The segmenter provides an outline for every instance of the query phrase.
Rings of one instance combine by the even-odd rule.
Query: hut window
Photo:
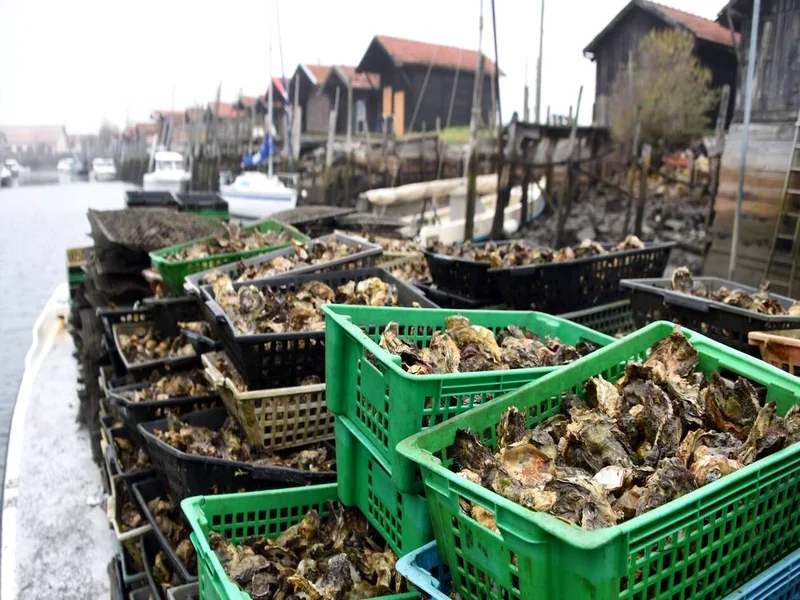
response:
[[[366,104],[363,99],[356,100],[355,109],[355,128],[357,133],[363,133],[367,128],[367,117]]]

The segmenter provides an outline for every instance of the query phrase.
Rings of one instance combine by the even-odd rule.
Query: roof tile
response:
[[[431,63],[437,66],[448,68],[458,68],[463,71],[472,72],[476,71],[478,60],[478,52],[474,50],[464,49],[418,41],[380,35],[375,38],[386,50],[396,64],[422,64],[427,65]],[[485,69],[487,74],[494,74],[496,65],[484,54]]]

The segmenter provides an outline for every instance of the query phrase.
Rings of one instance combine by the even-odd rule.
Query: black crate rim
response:
[[[526,274],[535,270],[585,264],[611,258],[625,257],[655,250],[662,250],[671,249],[676,246],[676,242],[646,242],[644,248],[638,248],[623,250],[597,255],[564,261],[537,264],[495,268],[489,269],[490,273],[510,273],[511,275],[522,274]],[[604,247],[612,247],[617,244],[600,244]]]
[[[294,469],[263,464],[259,465],[214,457],[208,457],[191,454],[179,450],[159,439],[154,432],[157,428],[165,431],[168,427],[166,418],[139,424],[137,427],[140,433],[149,444],[181,461],[188,463],[216,465],[225,468],[243,470],[257,477],[267,480],[271,478],[280,478],[287,483],[302,485],[314,483],[328,483],[336,480],[336,471],[326,472],[305,471]],[[224,414],[227,418],[227,410],[223,407],[196,412],[181,416],[181,420],[189,423],[191,418],[214,412]]]
[[[160,494],[152,494],[152,488],[157,486],[161,491],[161,496],[167,496],[179,512],[183,514],[179,503],[175,506],[174,501],[165,486],[155,476],[133,483],[133,494],[140,511],[151,525],[153,533],[158,540],[159,544],[168,556],[171,563],[185,583],[192,583],[197,581],[197,576],[191,575],[186,567],[177,556],[169,541],[159,527],[154,516],[147,507],[147,502]]]
[[[347,265],[358,261],[375,259],[384,252],[382,246],[362,239],[337,233],[331,233],[311,240],[307,243],[327,242],[332,239],[350,246],[362,245],[363,250],[343,257],[317,264],[301,266],[268,278],[283,277],[287,275],[296,275],[329,271],[334,272]],[[231,273],[242,268],[265,263],[278,257],[294,253],[294,246],[289,246],[268,253],[229,263],[186,276],[185,281],[188,290],[199,295],[204,301],[213,300],[213,294],[209,292],[209,286],[202,282],[211,273],[215,271],[226,273]],[[252,283],[259,280],[254,280],[249,282],[236,282],[239,283]]]
[[[414,301],[418,302],[421,308],[439,308],[413,286],[394,278],[389,272],[377,267],[372,267],[353,270],[333,271],[325,273],[309,273],[298,276],[283,276],[248,282],[238,282],[233,284],[235,291],[244,286],[253,285],[260,290],[268,287],[272,288],[292,284],[297,285],[309,281],[325,281],[345,278],[349,280],[361,280],[375,276],[397,287],[398,291],[403,288],[414,297]],[[302,332],[290,332],[246,335],[237,333],[232,321],[227,314],[216,301],[210,300],[206,305],[213,305],[212,309],[219,323],[229,328],[237,342],[266,342],[274,340],[284,340],[307,339],[313,336],[324,337],[325,330]],[[207,284],[204,288],[211,288]]]
[[[446,307],[472,309],[479,309],[498,304],[500,300],[496,297],[479,299],[475,299],[442,289],[433,287],[433,282],[429,280],[424,281],[416,281],[412,284],[420,289],[441,307]]]
[[[671,285],[671,278],[644,278],[642,279],[625,279],[620,281],[620,285],[635,291],[662,296],[665,302],[669,298],[673,299],[678,298],[678,302],[669,303],[680,307],[701,312],[706,312],[699,306],[703,305],[724,312],[732,313],[737,315],[766,323],[800,323],[800,316],[782,315],[768,315],[725,304],[721,302],[684,293],[672,289],[662,288],[656,284]],[[733,281],[715,277],[693,277],[693,281],[700,283],[720,283],[731,289],[740,289],[748,293],[754,293],[758,289]],[[790,305],[798,301],[789,297],[769,292],[769,298],[779,301],[782,305],[786,304]],[[692,302],[682,302],[687,298],[692,299]]]
[[[149,382],[137,382],[109,389],[109,398],[115,403],[126,407],[135,409],[137,407],[145,408],[168,407],[181,406],[181,405],[215,401],[220,399],[219,395],[215,394],[209,394],[201,396],[187,396],[173,397],[163,400],[151,400],[136,402],[128,399],[121,393],[124,392],[146,388]]]

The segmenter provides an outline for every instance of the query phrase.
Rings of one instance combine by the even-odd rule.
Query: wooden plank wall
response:
[[[743,284],[758,285],[762,280],[781,204],[783,186],[789,162],[794,131],[794,121],[777,123],[755,123],[751,125],[746,171],[740,238],[739,257],[735,279]],[[712,239],[712,247],[706,262],[704,274],[711,276],[727,277],[739,174],[743,128],[740,123],[733,123],[729,130],[723,155],[718,195],[715,206],[716,213],[710,232]]]

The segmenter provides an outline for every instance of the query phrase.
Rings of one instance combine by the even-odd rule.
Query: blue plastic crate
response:
[[[443,564],[440,558],[436,541],[432,541],[400,558],[396,564],[396,570],[407,579],[416,587],[434,600],[450,600],[451,586],[451,574],[449,568]]]
[[[792,553],[728,596],[725,600],[795,600],[800,599],[800,549]]]

